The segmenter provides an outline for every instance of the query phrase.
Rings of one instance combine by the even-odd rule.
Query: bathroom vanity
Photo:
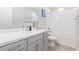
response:
[[[1,37],[0,38],[0,51],[47,51],[47,48],[48,48],[48,38],[47,38],[47,31],[46,30],[36,30],[36,31],[31,31],[26,33],[25,31],[23,31],[21,32],[19,31],[19,32],[4,33],[4,34],[2,33],[2,34],[0,34]],[[1,35],[2,35],[2,36]]]

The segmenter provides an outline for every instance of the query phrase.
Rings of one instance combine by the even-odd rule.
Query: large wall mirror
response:
[[[32,25],[32,21],[33,21],[35,17],[33,17],[38,15],[36,15],[38,11],[37,10],[39,9],[32,7],[0,7],[0,29],[4,29],[15,28],[21,28],[24,24],[24,26],[28,25]]]

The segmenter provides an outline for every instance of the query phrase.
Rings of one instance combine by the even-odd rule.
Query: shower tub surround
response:
[[[17,29],[10,29],[4,30],[0,30],[0,51],[45,51],[49,48],[47,46],[48,44],[47,31],[48,30],[38,30],[28,31],[24,29],[21,28]]]

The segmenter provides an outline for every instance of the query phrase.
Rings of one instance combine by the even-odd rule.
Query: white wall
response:
[[[54,9],[52,10],[50,10],[49,14],[48,12],[47,21],[47,29],[48,27],[50,32],[48,33],[52,36],[56,36],[55,28],[56,24],[55,26],[56,17],[55,16],[56,12],[55,14],[56,10]]]
[[[47,15],[46,13],[46,17],[42,17],[41,14],[41,9],[47,9],[45,8],[38,8],[38,29],[47,29]]]
[[[55,11],[56,13],[56,8],[51,9],[53,8],[41,8],[38,10],[39,14],[39,19],[38,28],[41,29],[47,29],[48,30],[49,29],[50,30],[49,34],[53,36],[56,36],[56,33],[54,28],[55,26],[55,20],[56,22],[55,13],[56,15]],[[41,17],[41,9],[45,9],[46,11],[46,17]]]
[[[12,26],[12,8],[10,7],[0,7],[0,29],[11,28]]]
[[[57,40],[60,44],[68,46],[74,48],[76,48],[76,23],[75,18],[77,14],[77,8],[70,8],[72,9],[67,9],[60,11],[57,12],[56,9],[52,9],[48,15],[47,18],[47,28],[50,28],[50,32],[51,30],[50,34],[51,36],[55,36]],[[43,26],[45,26],[44,24]],[[43,23],[44,23],[44,22],[43,21]]]
[[[56,36],[57,39],[60,44],[68,46],[74,48],[76,48],[76,23],[75,19],[76,15],[76,8],[72,8],[74,9],[67,9],[62,11],[56,12],[56,16],[55,14],[56,20],[55,18],[56,22],[55,25],[57,25],[53,28],[55,28]]]

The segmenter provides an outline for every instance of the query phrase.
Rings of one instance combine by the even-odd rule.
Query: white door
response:
[[[75,43],[76,35],[75,37],[76,29],[76,23],[75,19],[76,15],[76,8],[70,8],[72,9],[67,9],[57,12],[56,17],[57,18],[56,21],[56,26],[55,30],[56,28],[56,33],[58,41],[60,44],[68,46],[74,48],[76,47]]]

